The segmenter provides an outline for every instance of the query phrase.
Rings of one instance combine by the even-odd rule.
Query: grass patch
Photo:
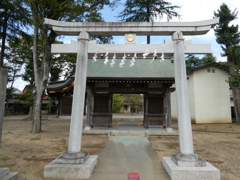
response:
[[[213,154],[211,152],[207,151],[206,154]]]
[[[7,131],[6,135],[7,134],[12,134],[14,132],[10,131]]]
[[[19,152],[23,154],[24,153],[30,151],[28,150],[20,150]]]
[[[8,156],[3,156],[5,157],[1,157],[2,162],[3,161],[6,161],[10,159]]]
[[[240,134],[236,136],[238,137],[236,138],[240,139]]]
[[[208,151],[207,150],[206,154],[211,155],[215,157],[219,156],[215,153]]]
[[[167,147],[170,149],[176,149],[180,146],[178,144],[174,143],[169,143],[171,144],[167,144]]]
[[[40,137],[34,137],[29,140],[40,140],[42,138]]]

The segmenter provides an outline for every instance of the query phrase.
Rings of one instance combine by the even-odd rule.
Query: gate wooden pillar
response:
[[[171,89],[169,88],[167,89],[166,98],[166,128],[172,128],[172,124],[171,111]]]
[[[92,120],[93,104],[93,94],[91,88],[92,87],[87,86],[86,91],[87,89],[87,108],[86,121],[86,125],[85,129],[89,129],[91,125]]]

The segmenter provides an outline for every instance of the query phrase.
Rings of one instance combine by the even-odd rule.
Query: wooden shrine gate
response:
[[[87,106],[87,122],[86,126],[92,127],[112,127],[112,119],[113,95],[114,93],[121,94],[144,94],[144,106],[143,125],[145,128],[154,127],[163,127],[163,128],[171,126],[171,118],[170,111],[171,113],[170,97],[170,87],[174,81],[166,81],[167,83],[156,81],[159,83],[150,83],[147,81],[144,83],[138,83],[141,81],[135,81],[131,83],[121,83],[117,82],[113,83],[89,83],[89,79],[87,86],[87,98],[86,102]],[[150,87],[154,84],[154,88]]]

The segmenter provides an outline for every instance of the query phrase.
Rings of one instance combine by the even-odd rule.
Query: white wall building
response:
[[[228,75],[227,68],[217,63],[212,63],[207,65],[200,67],[192,69],[188,72],[188,82],[189,98],[191,119],[192,123],[232,123],[231,115],[230,94],[229,88],[229,84],[225,81],[228,80]],[[176,95],[173,91],[171,100],[172,106],[172,119],[177,120]]]

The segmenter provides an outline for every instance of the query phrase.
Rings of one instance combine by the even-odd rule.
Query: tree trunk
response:
[[[8,17],[6,17],[4,18],[3,27],[3,32],[1,33],[2,35],[1,49],[0,58],[0,67],[3,67],[4,63],[4,59],[5,45],[6,37],[7,29],[7,25]]]
[[[28,117],[29,121],[32,121],[33,123],[33,106],[30,106],[29,109],[29,113]]]
[[[37,12],[35,4],[31,4],[31,9],[33,14],[34,24],[34,31],[33,50],[33,60],[34,70],[35,86],[33,112],[32,131],[32,133],[40,133],[41,131],[41,111],[42,95],[40,92],[42,86],[40,85],[42,84],[40,78],[40,72],[38,64],[38,23],[36,16]]]
[[[0,68],[0,85],[1,83],[0,90],[0,147],[1,147],[2,131],[3,124],[3,120],[5,108],[5,103],[6,93],[7,77],[7,70],[1,67]]]
[[[42,24],[38,22],[44,22],[43,18],[39,13],[38,5],[37,1],[35,2],[30,3],[31,9],[33,15],[34,29],[33,55],[34,74],[35,82],[35,89],[34,102],[33,111],[34,115],[33,122],[32,133],[37,133],[41,132],[41,112],[42,100],[45,88],[46,88],[49,76],[51,65],[51,53],[50,47],[51,43],[55,41],[56,35],[55,33],[48,33],[48,28],[46,24]],[[42,36],[42,41],[41,41],[43,48],[41,66],[37,65],[40,63],[38,59],[39,58],[38,53],[38,47],[39,43],[38,39],[39,29]]]
[[[240,122],[240,88],[233,86],[232,87],[233,99],[234,107],[236,118],[236,122],[239,126]],[[235,67],[234,58],[230,57],[228,57],[228,62],[229,68],[230,78],[229,76],[230,82],[234,80],[234,77],[232,76],[235,72]]]
[[[43,92],[41,95],[38,91],[38,93],[36,92],[34,99],[35,99],[33,109],[33,114],[34,114],[33,118],[32,133],[40,133],[41,131],[41,116],[42,100],[42,96]]]
[[[233,98],[234,106],[235,113],[236,117],[236,122],[239,126],[240,124],[240,88],[236,87],[232,87]]]

